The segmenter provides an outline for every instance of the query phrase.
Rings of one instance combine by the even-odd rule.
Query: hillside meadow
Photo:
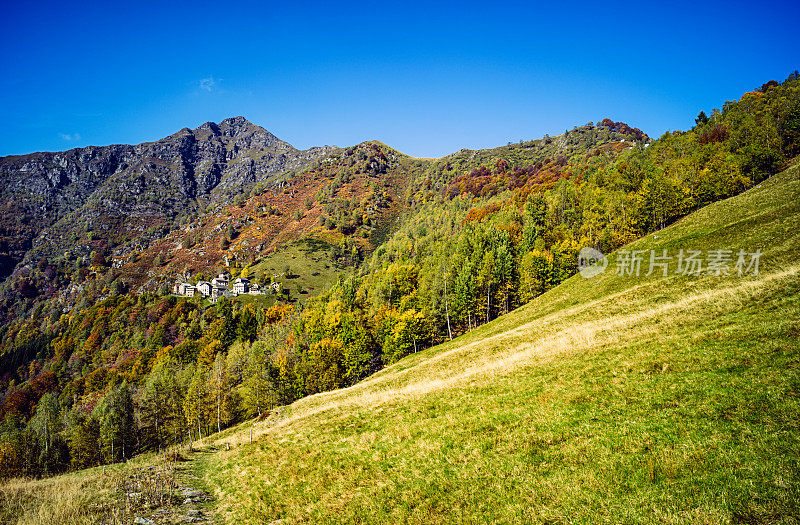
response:
[[[199,469],[219,501],[220,516],[230,523],[282,520],[287,523],[344,522],[534,522],[794,523],[800,515],[800,263],[800,241],[795,225],[800,212],[800,169],[796,166],[737,197],[713,204],[661,231],[629,245],[625,249],[762,249],[759,276],[617,276],[612,264],[603,275],[588,280],[578,275],[514,312],[452,341],[410,356],[353,387],[303,398],[263,422],[247,422],[207,440],[220,451],[205,457]]]

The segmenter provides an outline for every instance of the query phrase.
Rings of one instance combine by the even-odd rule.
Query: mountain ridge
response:
[[[366,141],[354,147],[318,146],[300,150],[242,116],[225,118],[218,123],[208,121],[192,129],[185,127],[159,140],[132,145],[89,146],[58,152],[39,152],[0,158],[0,179],[6,183],[0,191],[0,199],[7,213],[0,223],[0,277],[7,277],[18,264],[67,255],[88,261],[93,252],[122,256],[119,246],[126,245],[125,252],[163,240],[167,234],[206,215],[265,192],[267,188],[280,189],[304,171],[325,170],[322,160],[334,161],[329,166],[347,165],[336,170],[352,170],[352,158],[340,154],[358,150],[358,162],[366,162],[364,172],[376,170],[372,154],[387,155],[406,160],[388,171],[421,172],[436,164],[461,158],[458,164],[466,166],[486,156],[508,152],[514,158],[513,148],[530,148],[538,142],[551,142],[552,138],[483,150],[462,150],[438,159],[421,159],[400,153],[379,141]],[[398,202],[407,192],[406,184],[392,174],[393,182],[386,188]],[[620,140],[627,135],[612,131],[594,141]],[[303,198],[316,200],[319,187]],[[578,151],[597,144],[591,142],[578,147]],[[384,166],[378,177],[389,176]],[[298,204],[288,204],[290,213]]]
[[[197,198],[203,198],[211,202],[229,203],[237,193],[249,191],[255,184],[264,183],[289,170],[299,169],[333,151],[332,147],[316,147],[301,151],[241,117],[230,117],[218,123],[207,122],[192,130],[185,128],[159,140],[132,145],[89,146],[58,152],[41,152],[0,158],[0,179],[5,183],[0,193],[6,207],[6,219],[0,227],[0,252],[8,259],[20,262],[48,227],[64,221],[70,228],[80,221],[88,228],[85,217],[97,217],[104,214],[117,218],[163,216],[171,220],[198,211]],[[7,276],[10,270],[8,260],[0,275]]]
[[[44,150],[25,153],[4,155],[0,156],[0,161],[7,159],[14,159],[39,155],[47,155],[66,154],[67,152],[112,147],[130,147],[145,146],[187,133],[197,133],[201,130],[206,129],[220,129],[220,127],[233,128],[237,126],[247,128],[249,131],[255,128],[266,133],[276,141],[281,142],[298,151],[301,151],[290,144],[280,139],[268,130],[262,126],[253,123],[243,116],[239,115],[237,116],[227,117],[218,122],[211,121],[207,121],[193,128],[186,126],[172,133],[157,139],[131,143],[115,142],[101,145],[93,144],[60,150]]]

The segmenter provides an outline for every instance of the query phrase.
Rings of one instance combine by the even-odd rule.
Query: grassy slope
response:
[[[326,243],[308,237],[304,237],[298,241],[289,244],[277,251],[265,256],[256,264],[250,266],[252,275],[265,275],[264,282],[268,284],[272,277],[282,284],[284,289],[288,289],[292,298],[304,300],[309,297],[317,295],[323,292],[335,281],[338,274],[342,270],[335,267],[328,252],[330,246]],[[288,265],[290,269],[290,277],[285,276],[285,269]],[[297,293],[297,284],[301,287],[304,293]]]
[[[767,522],[800,519],[800,284],[798,218],[800,214],[800,167],[796,166],[740,196],[707,207],[664,230],[632,244],[628,249],[763,249],[759,278],[617,277],[612,269],[593,279],[575,277],[522,308],[453,341],[407,358],[351,388],[317,395],[296,402],[273,419],[255,425],[255,443],[249,444],[250,422],[216,436],[217,443],[232,442],[233,448],[207,457],[204,478],[220,497],[221,513],[232,522],[259,522],[283,518],[288,522],[643,522]]]

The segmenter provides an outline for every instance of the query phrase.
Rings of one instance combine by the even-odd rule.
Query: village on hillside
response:
[[[269,293],[278,293],[281,289],[281,285],[277,282],[273,282],[268,286],[263,289],[256,283],[252,283],[249,279],[241,277],[236,278],[231,285],[230,280],[230,275],[227,273],[221,273],[210,281],[201,280],[194,284],[183,282],[176,283],[173,287],[173,294],[183,297],[192,297],[199,295],[209,298],[213,302],[222,297],[235,297],[241,295],[263,295]]]

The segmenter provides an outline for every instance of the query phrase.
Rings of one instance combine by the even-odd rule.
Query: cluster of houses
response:
[[[210,281],[198,281],[195,285],[185,282],[175,284],[173,288],[173,293],[185,297],[193,297],[198,294],[210,298],[213,302],[222,297],[233,297],[246,294],[253,295],[258,295],[266,293],[255,283],[251,283],[248,279],[239,277],[232,284],[229,289],[229,276],[226,274],[220,274]],[[280,290],[280,283],[272,283],[268,289],[276,292]]]

